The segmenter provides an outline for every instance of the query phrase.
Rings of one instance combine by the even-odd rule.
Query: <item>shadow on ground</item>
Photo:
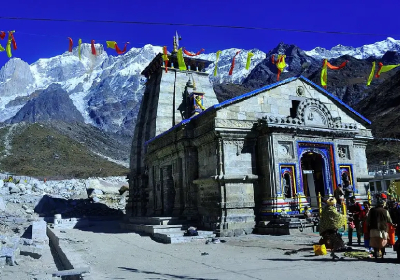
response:
[[[62,214],[62,218],[81,218],[91,216],[118,216],[122,217],[124,213],[120,210],[111,208],[106,205],[102,203],[96,203],[89,199],[67,199],[49,196],[50,195],[44,195],[35,207],[34,210],[37,213],[42,217],[52,217],[56,214]]]
[[[160,273],[152,271],[148,271],[140,270],[132,268],[122,267],[117,267],[123,270],[129,271],[135,273],[141,273],[145,274],[158,276],[165,277],[172,277],[173,279],[177,279],[196,280],[217,280],[219,279],[213,278],[200,278],[187,276],[183,275],[179,275],[164,273]]]
[[[335,262],[339,261],[346,262],[352,262],[356,261],[358,262],[362,262],[385,263],[389,263],[398,264],[398,260],[395,258],[373,259],[375,258],[367,259],[347,258],[342,257],[338,259],[334,260],[331,258],[322,258],[312,255],[302,256],[307,258],[299,258],[295,259],[285,258],[274,258],[264,259],[262,260],[271,261],[277,261],[294,262],[301,261],[322,262]],[[311,257],[316,257],[314,258],[309,258]]]

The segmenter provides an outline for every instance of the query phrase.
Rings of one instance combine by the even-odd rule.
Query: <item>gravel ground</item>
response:
[[[51,273],[58,271],[57,267],[55,263],[52,255],[49,246],[43,246],[42,256],[38,259],[34,259],[28,256],[18,255],[17,257],[17,261],[19,265],[13,266],[8,266],[8,265],[0,267],[0,280],[30,280],[37,279],[44,280],[51,279]]]
[[[208,280],[225,279],[277,279],[281,278],[298,280],[305,279],[372,279],[376,278],[395,279],[399,274],[399,266],[396,262],[396,254],[390,248],[383,262],[372,259],[362,260],[344,257],[337,261],[332,261],[329,256],[315,256],[311,245],[319,240],[319,236],[315,234],[309,234],[286,236],[267,236],[253,235],[231,238],[221,238],[224,242],[217,244],[200,242],[180,244],[158,244],[149,237],[120,230],[118,223],[114,222],[98,222],[90,228],[65,230],[57,233],[60,237],[69,240],[68,249],[73,251],[72,257],[81,260],[82,267],[91,266],[90,279],[184,279],[197,280],[204,279]]]

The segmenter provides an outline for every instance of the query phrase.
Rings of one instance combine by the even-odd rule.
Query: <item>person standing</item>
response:
[[[337,188],[335,189],[334,194],[336,201],[337,201],[338,211],[341,211],[343,202],[344,202],[344,194],[345,194],[341,185],[342,184],[338,184]]]
[[[350,198],[349,215],[349,221],[353,223],[354,224],[354,228],[351,226],[349,226],[348,233],[349,242],[348,245],[352,245],[352,236],[354,229],[356,230],[358,245],[361,245],[362,227],[362,223],[361,225],[362,219],[362,214],[363,210],[361,204],[358,202],[356,202],[356,198],[357,197],[353,196]]]
[[[330,197],[327,201],[327,205],[322,209],[319,225],[319,229],[321,237],[320,244],[325,244],[328,249],[331,249],[331,257],[336,260],[338,257],[334,252],[345,247],[344,243],[338,231],[341,228],[345,226],[346,222],[345,216],[339,213],[336,208],[336,200],[334,197]]]
[[[394,224],[398,224],[398,219],[397,203],[394,201],[390,201],[388,204],[388,208],[389,214],[393,223]],[[396,241],[395,239],[395,235],[396,227],[393,225],[389,223],[388,226],[388,245],[392,246],[393,247],[394,246]]]
[[[369,202],[368,201],[364,201],[363,204],[364,209],[363,209],[361,217],[362,223],[362,228],[364,236],[364,247],[368,249],[369,250],[371,250],[370,243],[369,230],[368,226],[367,219],[371,206]]]
[[[390,216],[388,211],[384,207],[385,203],[381,197],[377,201],[377,205],[369,211],[368,217],[367,219],[368,227],[370,230],[370,245],[374,250],[374,257],[376,258],[380,256],[383,258],[385,251],[385,247],[387,243],[388,237],[388,223],[393,224]]]

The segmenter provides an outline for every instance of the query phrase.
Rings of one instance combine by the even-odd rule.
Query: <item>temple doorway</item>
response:
[[[326,188],[325,185],[325,161],[321,154],[309,151],[303,154],[301,158],[301,167],[303,178],[304,194],[306,195],[311,206],[316,207],[318,206],[318,194],[319,192],[323,198],[326,194],[325,193]]]

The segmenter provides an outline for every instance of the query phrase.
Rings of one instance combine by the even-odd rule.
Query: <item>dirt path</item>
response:
[[[398,274],[399,267],[395,259],[396,255],[390,248],[385,263],[377,263],[373,260],[366,260],[362,261],[348,258],[334,262],[327,256],[314,256],[311,245],[320,238],[314,234],[298,236],[263,236],[253,235],[236,238],[224,238],[228,242],[216,244],[194,243],[168,245],[156,243],[148,237],[143,237],[134,233],[128,233],[120,230],[115,222],[104,222],[82,230],[74,229],[65,231],[64,236],[70,240],[69,245],[83,262],[81,266],[91,266],[91,279],[184,279],[197,280],[204,279],[208,280],[221,279],[277,279],[281,278],[298,280],[303,279],[373,279],[378,276],[387,279],[394,279]],[[284,254],[298,249],[298,253]]]

